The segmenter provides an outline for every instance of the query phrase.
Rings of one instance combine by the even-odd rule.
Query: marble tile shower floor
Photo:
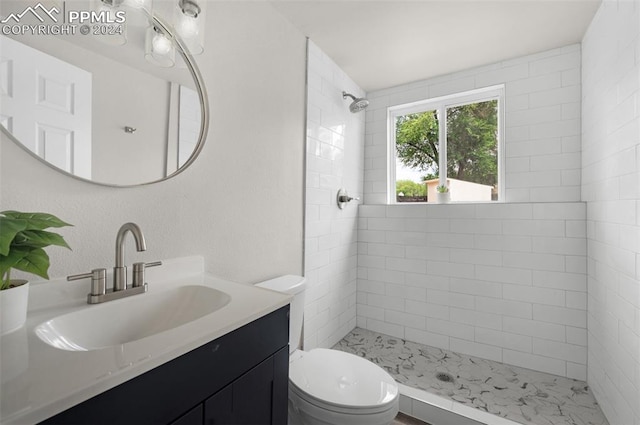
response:
[[[549,425],[609,425],[585,382],[504,364],[416,343],[362,329],[356,328],[332,348],[360,355],[381,366],[400,383],[522,424]],[[453,382],[444,382],[436,378],[437,373],[447,373],[454,377]]]

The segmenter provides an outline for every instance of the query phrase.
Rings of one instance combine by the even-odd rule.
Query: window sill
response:
[[[479,204],[483,205],[492,204],[504,204],[509,202],[498,200],[496,201],[451,201],[447,203],[427,202],[400,202],[381,204],[362,204],[365,205],[376,205],[395,206],[402,205],[400,206],[409,205],[474,205]]]

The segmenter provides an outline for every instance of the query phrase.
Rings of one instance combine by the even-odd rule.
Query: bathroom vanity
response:
[[[103,318],[100,307],[86,304],[87,282],[54,281],[33,284],[27,321],[23,329],[1,337],[2,406],[0,420],[1,424],[24,423],[71,424],[144,423],[185,425],[200,424],[286,424],[288,388],[288,318],[290,298],[284,294],[221,280],[204,273],[202,258],[193,258],[164,261],[164,266],[148,271],[149,292],[131,297],[130,306],[123,300],[113,301],[115,308],[136,308],[144,314],[153,311],[139,301],[159,299],[171,320],[178,316],[178,326],[156,323],[158,332],[132,324],[135,332],[121,335],[117,324],[105,327],[105,335],[92,338],[64,323],[65,318],[81,327],[90,326],[98,334],[102,323],[90,323],[88,317]],[[184,297],[172,299],[170,294],[180,294],[195,286],[213,289],[229,297],[215,311],[193,318],[178,311],[199,310],[198,302],[187,303]],[[112,341],[126,342],[110,345]]]

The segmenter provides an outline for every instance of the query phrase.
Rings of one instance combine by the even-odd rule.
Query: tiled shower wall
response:
[[[604,0],[583,41],[583,125],[582,148],[583,155],[582,196],[587,205],[589,306],[588,311],[588,382],[612,425],[640,425],[640,115],[640,4],[636,1],[612,1]]]
[[[586,207],[580,202],[581,168],[580,119],[580,45],[565,47],[368,94],[372,104],[368,110],[365,143],[365,185],[366,205],[360,207],[358,303],[358,326],[426,344],[573,378],[586,379],[587,338],[586,323]],[[505,190],[507,203],[431,205],[374,205],[386,203],[387,149],[387,107],[497,84],[505,84]]]
[[[523,203],[519,204],[405,205],[376,206],[363,204],[360,208],[358,303],[358,326],[409,340],[497,361],[579,379],[586,379],[586,278],[585,204],[581,203]]]
[[[329,58],[313,43],[309,41],[308,64],[308,98],[305,221],[305,274],[308,285],[306,296],[304,334],[304,348],[331,347],[355,327],[356,317],[357,239],[357,202],[352,202],[342,211],[336,206],[337,189],[344,187],[352,197],[362,197],[364,149],[364,113],[354,114],[349,112],[350,99],[343,99],[342,90],[359,97],[364,96],[364,92]]]
[[[499,84],[505,84],[505,189],[507,202],[557,202],[580,201],[580,97],[580,45],[571,45],[565,47],[413,83],[368,93],[371,103],[367,111],[365,166],[365,203],[370,204],[387,203],[387,107]]]

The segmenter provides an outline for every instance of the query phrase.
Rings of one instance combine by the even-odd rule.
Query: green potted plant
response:
[[[48,272],[50,264],[49,257],[43,249],[51,245],[63,246],[70,249],[61,235],[44,230],[50,228],[59,228],[71,225],[50,214],[12,211],[2,211],[0,215],[0,334],[8,333],[21,327],[25,323],[28,300],[29,282],[23,279],[11,279],[11,273],[13,269],[33,274],[45,279],[49,279]]]
[[[437,195],[437,202],[440,203],[449,203],[450,199],[450,195],[448,186],[444,185],[440,185],[436,187]]]

